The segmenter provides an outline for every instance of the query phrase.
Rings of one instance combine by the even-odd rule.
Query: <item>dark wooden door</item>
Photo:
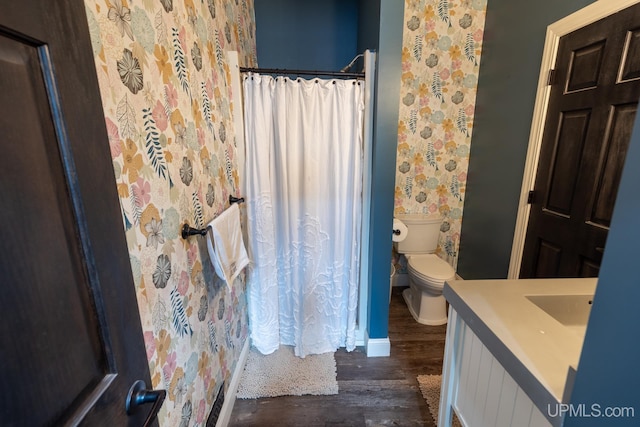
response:
[[[561,38],[551,92],[523,256],[520,277],[597,277],[606,241],[618,187],[640,95],[640,5],[635,5]]]
[[[150,381],[135,292],[121,218],[83,1],[13,0],[0,2],[0,342],[0,425],[6,426],[78,425],[101,426],[141,426],[150,408],[143,406],[130,417],[125,412],[125,397],[135,380]]]

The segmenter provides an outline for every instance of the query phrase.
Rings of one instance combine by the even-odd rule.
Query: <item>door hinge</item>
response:
[[[557,73],[555,69],[550,69],[548,73],[547,81],[547,85],[550,86],[554,85],[556,83],[556,79]]]
[[[534,200],[534,191],[532,190],[530,191],[529,191],[527,199],[527,204],[532,204]]]

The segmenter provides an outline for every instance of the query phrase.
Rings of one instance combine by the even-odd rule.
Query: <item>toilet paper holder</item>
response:
[[[393,229],[392,232],[394,235],[400,235],[401,233],[402,232],[398,229]]]
[[[206,236],[207,232],[208,232],[208,228],[199,229],[191,227],[187,222],[182,227],[181,231],[181,235],[184,240],[191,236],[195,235]],[[244,203],[245,199],[241,197],[239,198],[229,195],[229,204],[240,203]]]

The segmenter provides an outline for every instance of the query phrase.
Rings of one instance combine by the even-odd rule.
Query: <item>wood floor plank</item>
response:
[[[446,332],[446,326],[428,326],[417,323],[410,314],[401,294],[402,288],[394,288],[390,305],[389,324],[389,337],[391,344],[391,357],[368,358],[361,347],[349,353],[342,349],[336,351],[337,377],[340,394],[327,396],[286,396],[274,398],[250,399],[236,399],[229,425],[233,427],[256,426],[326,427],[349,426],[353,427],[394,426],[411,427],[416,426],[435,427],[435,423],[421,394],[416,377],[425,374],[441,374]]]

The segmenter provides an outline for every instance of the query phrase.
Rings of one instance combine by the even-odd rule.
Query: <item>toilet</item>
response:
[[[455,272],[449,264],[434,254],[438,244],[442,217],[417,214],[407,214],[396,216],[408,229],[404,239],[395,243],[397,252],[406,256],[408,262],[409,288],[403,291],[403,296],[412,315],[418,323],[429,325],[442,325],[447,323],[447,316],[446,301],[442,293],[445,281],[455,279]]]

